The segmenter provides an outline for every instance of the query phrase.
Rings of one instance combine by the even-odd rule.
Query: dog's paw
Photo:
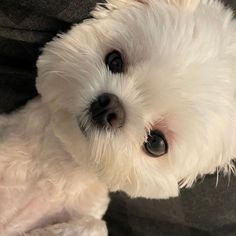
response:
[[[75,223],[77,229],[78,235],[79,236],[107,236],[108,234],[108,233],[107,229],[106,224],[104,221],[88,217],[86,217],[76,222]]]
[[[25,236],[107,236],[108,234],[107,228],[105,222],[101,220],[99,220],[89,217],[84,217],[82,219],[68,223],[64,223],[52,225],[49,226],[44,228],[36,229],[26,234],[23,235]]]

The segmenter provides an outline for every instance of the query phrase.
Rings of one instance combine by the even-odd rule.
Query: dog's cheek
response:
[[[72,95],[72,89],[68,87],[68,85],[66,81],[55,78],[51,78],[44,80],[40,81],[40,77],[37,82],[37,87],[38,91],[41,96],[43,101],[52,107],[56,110],[59,108],[66,107],[71,99],[67,97]]]

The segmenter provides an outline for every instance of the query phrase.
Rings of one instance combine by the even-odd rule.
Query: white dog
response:
[[[209,0],[108,0],[105,5],[99,5],[93,12],[94,18],[73,27],[66,35],[61,35],[48,43],[38,61],[37,88],[42,97],[31,102],[23,109],[14,114],[0,117],[0,236],[27,235],[107,236],[106,224],[101,220],[109,201],[108,192],[121,190],[133,197],[141,196],[149,198],[166,198],[178,195],[179,187],[190,187],[198,177],[217,171],[229,173],[233,170],[232,162],[236,152],[236,23],[232,18],[232,12],[217,1]]]

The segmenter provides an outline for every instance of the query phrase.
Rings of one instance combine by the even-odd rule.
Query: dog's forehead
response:
[[[219,37],[219,31],[215,30],[215,27],[220,28],[223,23],[224,19],[218,18],[217,15],[217,11],[212,11],[204,4],[194,13],[188,10],[184,11],[177,7],[173,7],[173,2],[187,5],[191,3],[197,5],[198,1],[185,1],[169,0],[167,4],[165,0],[161,1],[157,0],[150,0],[150,4],[139,4],[135,7],[122,7],[108,16],[98,21],[103,23],[99,27],[99,31],[103,33],[102,42],[107,42],[103,39],[108,39],[108,42],[113,46],[118,45],[132,56],[133,51],[135,51],[135,55],[140,54],[145,57],[146,54],[151,55],[156,53],[160,53],[174,55],[180,51],[189,51],[185,56],[187,57],[191,52],[203,58],[208,50],[210,55],[213,48],[220,48],[216,41],[213,39]],[[208,41],[212,41],[215,46],[209,47],[203,45]],[[162,6],[160,2],[165,2]],[[197,46],[200,50],[195,50]],[[209,14],[205,13],[209,10]],[[214,9],[215,5],[212,6]],[[215,15],[216,17],[211,17]]]
[[[156,34],[155,30],[158,25],[160,30],[161,26],[167,33],[169,28],[173,28],[181,22],[185,25],[189,25],[188,17],[185,22],[183,20],[186,15],[191,16],[191,12],[187,11],[187,15],[184,11],[180,13],[181,9],[176,7],[173,8],[173,5],[191,5],[189,0],[177,1],[179,0],[161,0],[163,1],[155,0],[157,1],[150,0],[150,2],[150,4],[143,4],[149,1],[149,0],[131,0],[131,2],[138,2],[137,6],[133,5],[129,5],[125,7],[117,7],[115,11],[111,11],[109,15],[100,20],[103,24],[99,27],[101,31],[109,27],[113,27],[112,32],[111,30],[107,31],[108,35],[110,33],[122,31],[122,33],[132,32],[132,33],[137,39],[136,35],[141,31],[145,34],[149,33],[152,35]],[[166,3],[164,5],[161,3]],[[113,0],[112,5],[113,7]],[[172,3],[175,2],[175,4]]]
[[[158,8],[160,5],[154,3],[153,6],[144,7],[139,5],[138,7],[122,8],[113,12],[108,16],[102,19],[98,19],[98,23],[95,19],[95,26],[96,30],[100,35],[98,39],[99,41],[101,38],[101,44],[109,45],[112,47],[117,47],[132,54],[134,50],[137,54],[139,50],[143,56],[148,53],[155,52],[155,49],[159,48],[167,42],[171,40],[171,44],[177,44],[181,37],[177,38],[177,34],[184,33],[182,32],[191,26],[191,17],[185,21],[183,20],[184,16],[179,17],[178,9],[168,9],[168,5],[160,9]],[[190,38],[192,32],[189,32],[184,39],[186,41],[188,36]],[[177,27],[181,28],[183,24],[182,30],[178,31]]]

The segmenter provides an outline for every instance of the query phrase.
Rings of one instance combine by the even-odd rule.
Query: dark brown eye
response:
[[[123,71],[123,61],[122,56],[120,52],[116,50],[114,50],[108,54],[107,55],[105,59],[106,66],[107,66],[112,73],[122,73]]]
[[[145,149],[148,154],[153,157],[159,157],[167,153],[168,151],[168,144],[164,136],[160,131],[156,130],[152,131],[151,131],[146,142],[144,144]]]

